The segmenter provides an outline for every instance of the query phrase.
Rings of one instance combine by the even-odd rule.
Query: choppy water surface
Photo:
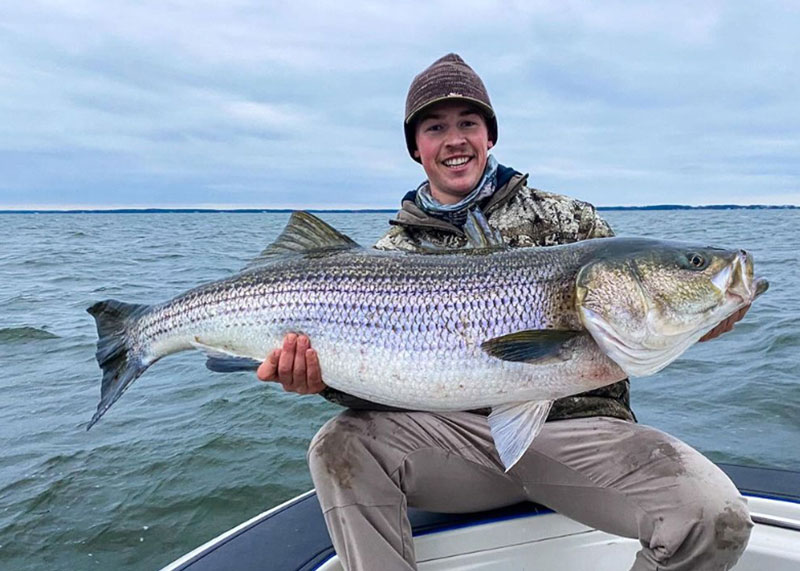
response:
[[[0,215],[4,236],[0,244],[0,539],[0,568],[23,569],[154,569],[225,530],[311,486],[303,454],[313,434],[337,409],[318,397],[287,395],[247,374],[221,375],[206,371],[201,355],[188,353],[170,357],[154,366],[89,433],[84,428],[98,401],[100,372],[94,360],[95,328],[85,308],[98,299],[112,298],[143,303],[162,301],[186,289],[236,272],[281,231],[288,214],[88,214]],[[661,374],[633,382],[633,403],[640,420],[681,437],[717,461],[800,469],[800,351],[799,238],[800,211],[708,211],[604,212],[619,234],[690,240],[746,248],[755,253],[757,273],[769,278],[772,286],[731,334],[695,347]],[[386,229],[387,214],[327,214],[322,217],[364,244],[373,243]]]

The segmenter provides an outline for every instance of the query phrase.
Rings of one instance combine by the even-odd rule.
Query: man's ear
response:
[[[419,159],[420,157],[420,153],[418,149],[415,149],[413,152],[413,157]]]
[[[494,144],[494,142],[490,140],[488,142],[487,149],[489,149],[493,148]]]

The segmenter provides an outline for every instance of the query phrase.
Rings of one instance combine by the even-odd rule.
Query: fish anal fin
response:
[[[298,256],[329,255],[348,250],[361,248],[360,245],[319,218],[307,212],[301,211],[295,211],[291,216],[285,228],[275,241],[271,244],[246,266],[246,270],[267,265],[281,259],[292,256]]]
[[[493,407],[488,420],[493,439],[501,460],[507,472],[519,461],[543,427],[552,405],[553,401],[530,401],[509,403]]]
[[[581,331],[567,330],[546,329],[544,330],[528,330],[516,332],[487,340],[481,344],[481,349],[488,354],[499,359],[510,361],[534,363],[541,360],[559,356],[567,343],[578,336],[586,333]]]

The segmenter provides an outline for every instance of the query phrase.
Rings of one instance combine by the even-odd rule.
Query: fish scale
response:
[[[550,261],[551,253],[510,251],[500,254],[468,258],[448,256],[415,257],[411,266],[411,257],[362,252],[346,253],[328,258],[279,263],[193,290],[140,316],[134,337],[150,362],[171,351],[191,348],[195,340],[247,358],[262,359],[289,332],[302,332],[310,336],[319,354],[328,385],[387,405],[422,407],[420,378],[438,388],[442,401],[424,408],[440,410],[489,406],[527,382],[550,397],[558,388],[545,392],[553,373],[546,368],[534,369],[515,363],[499,363],[480,349],[482,341],[521,330],[580,327],[576,311],[569,315],[560,309],[572,303],[575,277],[579,265],[545,264],[552,270],[544,275],[531,269],[543,265],[537,260],[530,260],[531,253]],[[364,388],[364,371],[376,376],[376,382]],[[351,355],[360,348],[356,361]]]

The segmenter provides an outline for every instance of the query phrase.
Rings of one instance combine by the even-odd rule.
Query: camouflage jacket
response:
[[[513,247],[547,246],[570,243],[585,239],[614,236],[613,231],[590,204],[564,196],[526,187],[527,176],[502,165],[498,169],[498,189],[480,206],[490,226],[500,233],[505,243]],[[401,209],[394,220],[389,221],[392,227],[375,245],[377,249],[416,252],[428,248],[460,249],[470,247],[469,239],[461,228],[427,214],[416,205],[413,190],[404,197]],[[547,420],[595,416],[608,416],[629,420],[635,420],[629,401],[629,381],[624,380],[612,385],[555,401]],[[322,394],[328,400],[351,408],[380,410],[398,410],[358,399],[327,387]]]

